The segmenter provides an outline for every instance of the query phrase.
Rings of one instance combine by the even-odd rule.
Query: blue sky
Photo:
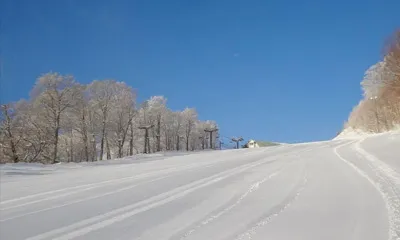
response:
[[[0,42],[3,71],[1,82],[1,101],[6,102],[27,98],[37,76],[48,71],[55,71],[65,74],[73,74],[80,83],[87,83],[95,79],[113,78],[120,81],[125,81],[138,90],[139,102],[153,95],[166,95],[171,109],[182,109],[187,106],[197,108],[201,119],[215,119],[219,124],[223,135],[286,142],[313,141],[332,138],[342,126],[353,106],[357,104],[361,96],[359,84],[366,69],[380,59],[384,41],[400,24],[400,0],[340,0],[336,1],[320,0],[258,0],[170,0],[65,0],[61,1],[45,0],[2,0],[0,6],[2,25]]]

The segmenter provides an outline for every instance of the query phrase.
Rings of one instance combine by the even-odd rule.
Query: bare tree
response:
[[[78,146],[83,150],[83,158],[85,161],[89,161],[90,157],[89,137],[90,133],[89,130],[91,125],[94,124],[90,120],[90,114],[91,110],[89,104],[89,100],[86,94],[87,86],[81,85],[77,85],[76,88],[75,105],[71,108],[66,111],[66,115],[65,120],[67,126],[69,126],[69,134],[70,132],[69,141],[70,139],[69,147],[71,150],[71,160],[75,159],[74,158],[73,150],[74,148],[73,140],[74,136],[74,132],[80,136],[80,141]],[[81,154],[77,154],[77,158],[82,158]]]
[[[361,129],[365,131],[380,132],[389,130],[400,123],[400,49],[400,31],[397,31],[390,40],[389,44],[387,46],[384,59],[371,67],[366,71],[361,84],[364,94],[364,98],[352,112],[346,125],[346,127],[351,127],[357,129]]]
[[[166,109],[164,120],[162,123],[163,124],[162,129],[163,127],[163,131],[165,143],[165,147],[167,151],[175,149],[174,148],[174,142],[175,130],[174,132],[175,116],[174,118],[175,113],[168,109]]]
[[[167,99],[162,96],[152,96],[147,102],[148,112],[149,122],[156,127],[152,129],[153,131],[153,138],[155,138],[155,150],[159,152],[160,151],[161,151],[162,121],[163,121],[166,114],[166,105]]]
[[[180,111],[176,112],[173,112],[171,116],[172,116],[174,137],[175,148],[178,152],[180,150],[180,146],[181,142],[183,128],[182,125],[183,119],[182,112],[178,112]]]
[[[118,151],[118,156],[120,159],[123,155],[123,147],[125,143],[127,136],[129,128],[131,125],[135,112],[136,97],[134,92],[132,88],[121,82],[117,82],[115,95],[113,98],[113,107],[111,110],[111,124],[113,131],[113,135],[114,145],[117,145]]]
[[[389,39],[388,43],[386,47],[385,56],[385,60],[387,63],[388,68],[392,73],[398,77],[400,76],[400,29],[397,29],[392,35]],[[396,81],[400,81],[400,79],[396,78]]]
[[[95,109],[95,113],[100,116],[101,123],[100,142],[101,140],[100,147],[100,160],[103,160],[104,150],[105,145],[107,138],[106,133],[107,135],[107,127],[109,123],[109,117],[110,111],[112,107],[112,101],[116,91],[115,87],[117,82],[114,80],[107,80],[101,81],[95,80],[88,86],[89,94],[91,101],[91,107]],[[107,151],[107,158],[109,158],[109,151]]]
[[[88,85],[79,85],[72,76],[61,75],[57,73],[48,73],[39,77],[31,93],[31,99],[3,105],[0,112],[0,152],[1,162],[33,162],[54,163],[58,161],[78,162],[83,161],[96,161],[99,152],[101,161],[106,153],[107,159],[121,157],[125,154],[132,155],[142,148],[142,143],[146,152],[168,150],[180,150],[185,144],[187,151],[205,148],[207,138],[203,129],[216,125],[210,121],[199,121],[195,108],[187,108],[182,111],[173,111],[167,108],[166,99],[162,96],[153,96],[138,109],[136,109],[136,94],[131,87],[122,82],[118,82],[114,80],[94,81]],[[144,137],[140,129],[144,126],[152,126],[147,129]]]
[[[20,158],[17,152],[18,145],[21,141],[21,136],[17,133],[16,133],[18,126],[16,126],[16,120],[15,118],[16,114],[11,104],[5,104],[1,106],[1,117],[0,132],[4,135],[4,139],[2,142],[3,151],[4,155],[11,157],[12,162],[16,163],[20,161]]]
[[[186,145],[186,151],[189,151],[189,144],[191,137],[190,139],[194,126],[195,126],[195,122],[197,118],[197,113],[195,109],[193,108],[187,108],[182,111],[183,122],[185,131]]]
[[[364,77],[361,83],[365,98],[369,98],[379,96],[380,92],[387,82],[392,80],[393,79],[393,75],[389,70],[385,61],[381,61],[373,65],[365,72]]]
[[[75,79],[71,76],[64,76],[57,73],[48,73],[38,78],[35,86],[32,91],[32,95],[34,103],[38,109],[41,109],[41,113],[46,119],[50,129],[52,129],[53,134],[51,142],[53,146],[51,161],[53,163],[57,162],[59,137],[62,116],[68,108],[70,108],[74,105],[77,93]]]
[[[129,146],[129,155],[131,156],[133,155],[134,143],[134,134],[133,119],[132,120],[129,125],[130,129],[130,133]]]

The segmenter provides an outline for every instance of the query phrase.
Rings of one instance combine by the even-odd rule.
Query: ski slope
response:
[[[238,240],[242,239],[307,240],[400,240],[400,133],[392,133],[373,136],[303,144],[287,145],[266,148],[217,151],[181,155],[153,156],[139,161],[129,158],[101,164],[87,164],[42,166],[38,165],[6,165],[1,168],[0,239],[15,240],[19,239],[40,240],[52,239],[56,240],[79,239],[107,240],[128,239],[152,240],[157,239],[189,239]]]

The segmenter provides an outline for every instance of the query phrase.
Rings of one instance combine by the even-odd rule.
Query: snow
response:
[[[350,128],[345,128],[340,134],[334,138],[334,140],[343,139],[351,139],[363,137],[364,137],[372,134],[370,133],[368,133],[361,130]]]
[[[167,153],[130,157],[117,160],[89,163],[44,165],[38,164],[9,164],[1,166],[0,197],[0,239],[60,240],[65,239],[188,239],[277,239],[281,240],[304,239],[324,239],[400,240],[400,170],[399,157],[400,131],[374,135],[354,134],[349,131],[341,137],[331,141],[297,144],[288,144],[267,148],[213,151],[193,153]]]
[[[400,125],[397,126],[392,129],[392,130],[379,133],[366,132],[359,129],[355,129],[350,127],[345,129],[337,136],[332,140],[349,139],[358,139],[367,137],[375,135],[376,136],[382,135],[385,136],[389,135],[398,134],[400,133]]]
[[[0,176],[27,175],[41,175],[48,174],[61,171],[65,171],[71,169],[76,169],[86,167],[92,167],[108,165],[113,165],[132,164],[152,161],[161,160],[173,157],[184,156],[190,154],[196,154],[201,152],[173,152],[167,152],[147,154],[138,154],[130,157],[126,157],[119,159],[107,160],[91,162],[72,162],[68,163],[64,162],[59,163],[50,165],[49,164],[35,163],[8,163],[0,165]]]

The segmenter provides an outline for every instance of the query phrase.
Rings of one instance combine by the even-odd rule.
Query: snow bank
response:
[[[38,163],[5,163],[7,164],[0,165],[0,177],[6,175],[10,176],[15,175],[42,175],[47,174],[56,170],[56,167],[53,165],[46,165]]]
[[[371,133],[365,132],[361,130],[355,129],[350,127],[345,129],[337,136],[332,140],[345,139],[351,139],[364,137],[373,134]]]
[[[162,160],[168,158],[187,155],[190,154],[194,154],[208,151],[183,152],[173,151],[168,152],[162,152],[150,154],[140,154],[132,156],[129,156],[118,159],[106,160],[91,162],[62,162],[55,164],[29,163],[8,163],[0,165],[0,176],[30,175],[40,175],[49,174],[54,172],[65,171],[71,169],[77,169],[87,167],[91,167],[109,165],[114,165],[131,164],[150,161]]]
[[[366,137],[371,136],[377,136],[389,134],[390,135],[396,135],[400,134],[400,125],[399,125],[395,127],[397,128],[392,129],[392,130],[379,133],[364,132],[364,131],[352,128],[347,128],[343,130],[340,134],[333,139],[333,140],[344,139],[354,139]]]

